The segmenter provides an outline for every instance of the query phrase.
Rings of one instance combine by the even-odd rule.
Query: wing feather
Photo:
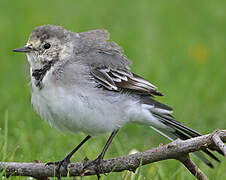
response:
[[[155,86],[151,83],[139,76],[127,70],[119,69],[113,69],[102,67],[104,68],[96,68],[91,70],[91,73],[97,82],[103,87],[109,90],[119,91],[122,90],[129,90],[136,91],[136,93],[141,94],[163,96],[163,94],[157,91],[157,87]]]
[[[100,84],[101,85],[107,89],[110,90],[116,90],[118,89],[113,80],[108,74],[106,71],[99,69],[94,69],[90,71],[92,72],[91,73],[94,77]]]

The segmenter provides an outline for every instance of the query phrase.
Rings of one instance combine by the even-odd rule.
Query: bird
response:
[[[12,51],[17,52],[25,52],[30,66],[31,88],[31,102],[36,112],[46,121],[52,126],[61,131],[69,131],[73,133],[85,132],[86,136],[62,161],[50,162],[46,165],[56,164],[56,175],[60,180],[60,168],[63,166],[66,170],[73,154],[86,142],[92,137],[102,133],[112,132],[99,156],[89,164],[95,165],[98,179],[102,170],[102,162],[105,154],[115,136],[123,125],[129,123],[133,123],[146,125],[172,141],[178,138],[184,140],[200,136],[200,133],[184,125],[175,119],[173,115],[173,108],[156,100],[154,96],[163,96],[164,94],[159,91],[155,85],[130,70],[130,62],[119,45],[112,41],[109,41],[109,34],[107,30],[101,29],[87,31],[78,33],[67,30],[60,26],[50,25],[42,25],[33,30],[25,46],[21,48],[17,48]],[[221,162],[209,149],[202,149],[202,152],[198,151],[193,153],[212,169],[213,165],[204,155],[203,152],[216,161]]]

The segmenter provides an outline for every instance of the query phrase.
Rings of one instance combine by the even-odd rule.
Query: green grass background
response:
[[[226,73],[226,1],[218,0],[214,1],[198,0],[185,1],[175,0],[143,0],[137,1],[123,0],[59,0],[51,1],[41,0],[37,1],[25,0],[16,1],[2,0],[0,7],[0,161],[16,161],[31,162],[37,159],[44,162],[60,160],[80,142],[85,135],[63,134],[52,128],[37,115],[30,104],[29,68],[24,54],[12,53],[12,49],[23,46],[26,42],[29,35],[34,27],[45,24],[56,24],[77,32],[100,28],[108,29],[111,34],[111,39],[123,47],[127,57],[133,61],[132,70],[154,83],[166,96],[158,99],[172,106],[175,110],[174,114],[178,120],[198,131],[205,134],[211,132],[217,128],[226,128],[226,85],[225,81]],[[128,154],[133,148],[142,151],[150,149],[168,141],[149,128],[144,126],[129,124],[122,128],[112,144],[105,158],[117,157]],[[167,160],[142,167],[140,179],[194,179],[180,163],[174,160]],[[82,161],[86,155],[91,159],[95,159],[102,149],[107,139],[107,135],[101,135],[92,139],[73,157],[72,161]],[[210,169],[198,160],[194,158],[202,170],[212,179],[226,179],[225,160],[220,164],[214,163],[216,169]],[[132,179],[131,174],[127,172],[112,173],[107,176],[102,176],[102,179]],[[12,177],[9,179],[26,179],[28,178]],[[86,177],[82,179],[93,179],[96,177]]]

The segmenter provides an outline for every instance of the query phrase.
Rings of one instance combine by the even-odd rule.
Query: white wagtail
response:
[[[105,30],[94,30],[86,32],[77,33],[66,30],[58,26],[46,25],[35,28],[31,34],[27,43],[24,47],[15,49],[13,51],[26,53],[30,67],[31,84],[32,92],[31,101],[37,113],[45,120],[58,129],[63,130],[67,130],[74,133],[83,132],[87,135],[79,145],[61,161],[55,162],[57,166],[56,171],[60,177],[59,170],[62,165],[65,169],[70,162],[71,156],[89,139],[94,135],[111,131],[113,131],[101,153],[91,164],[96,165],[98,177],[101,170],[101,163],[104,157],[106,151],[120,127],[129,122],[147,125],[172,141],[177,138],[184,140],[202,135],[200,133],[187,127],[176,121],[172,115],[172,108],[155,100],[153,96],[164,96],[161,92],[157,91],[157,87],[146,80],[130,71],[130,61],[126,58],[121,49],[116,43],[109,41],[109,33]],[[209,166],[213,167],[212,163],[200,152],[195,152],[196,155]],[[201,150],[212,158],[219,162],[219,159],[207,149]]]

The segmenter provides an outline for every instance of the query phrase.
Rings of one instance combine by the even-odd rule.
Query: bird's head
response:
[[[40,26],[34,29],[31,34],[25,46],[21,48],[14,49],[13,51],[16,52],[25,52],[27,56],[29,62],[32,69],[39,69],[43,68],[46,64],[52,64],[61,59],[65,56],[71,51],[70,46],[70,41],[70,37],[72,34],[71,32],[66,30],[59,26],[47,25],[43,25],[45,26]]]

